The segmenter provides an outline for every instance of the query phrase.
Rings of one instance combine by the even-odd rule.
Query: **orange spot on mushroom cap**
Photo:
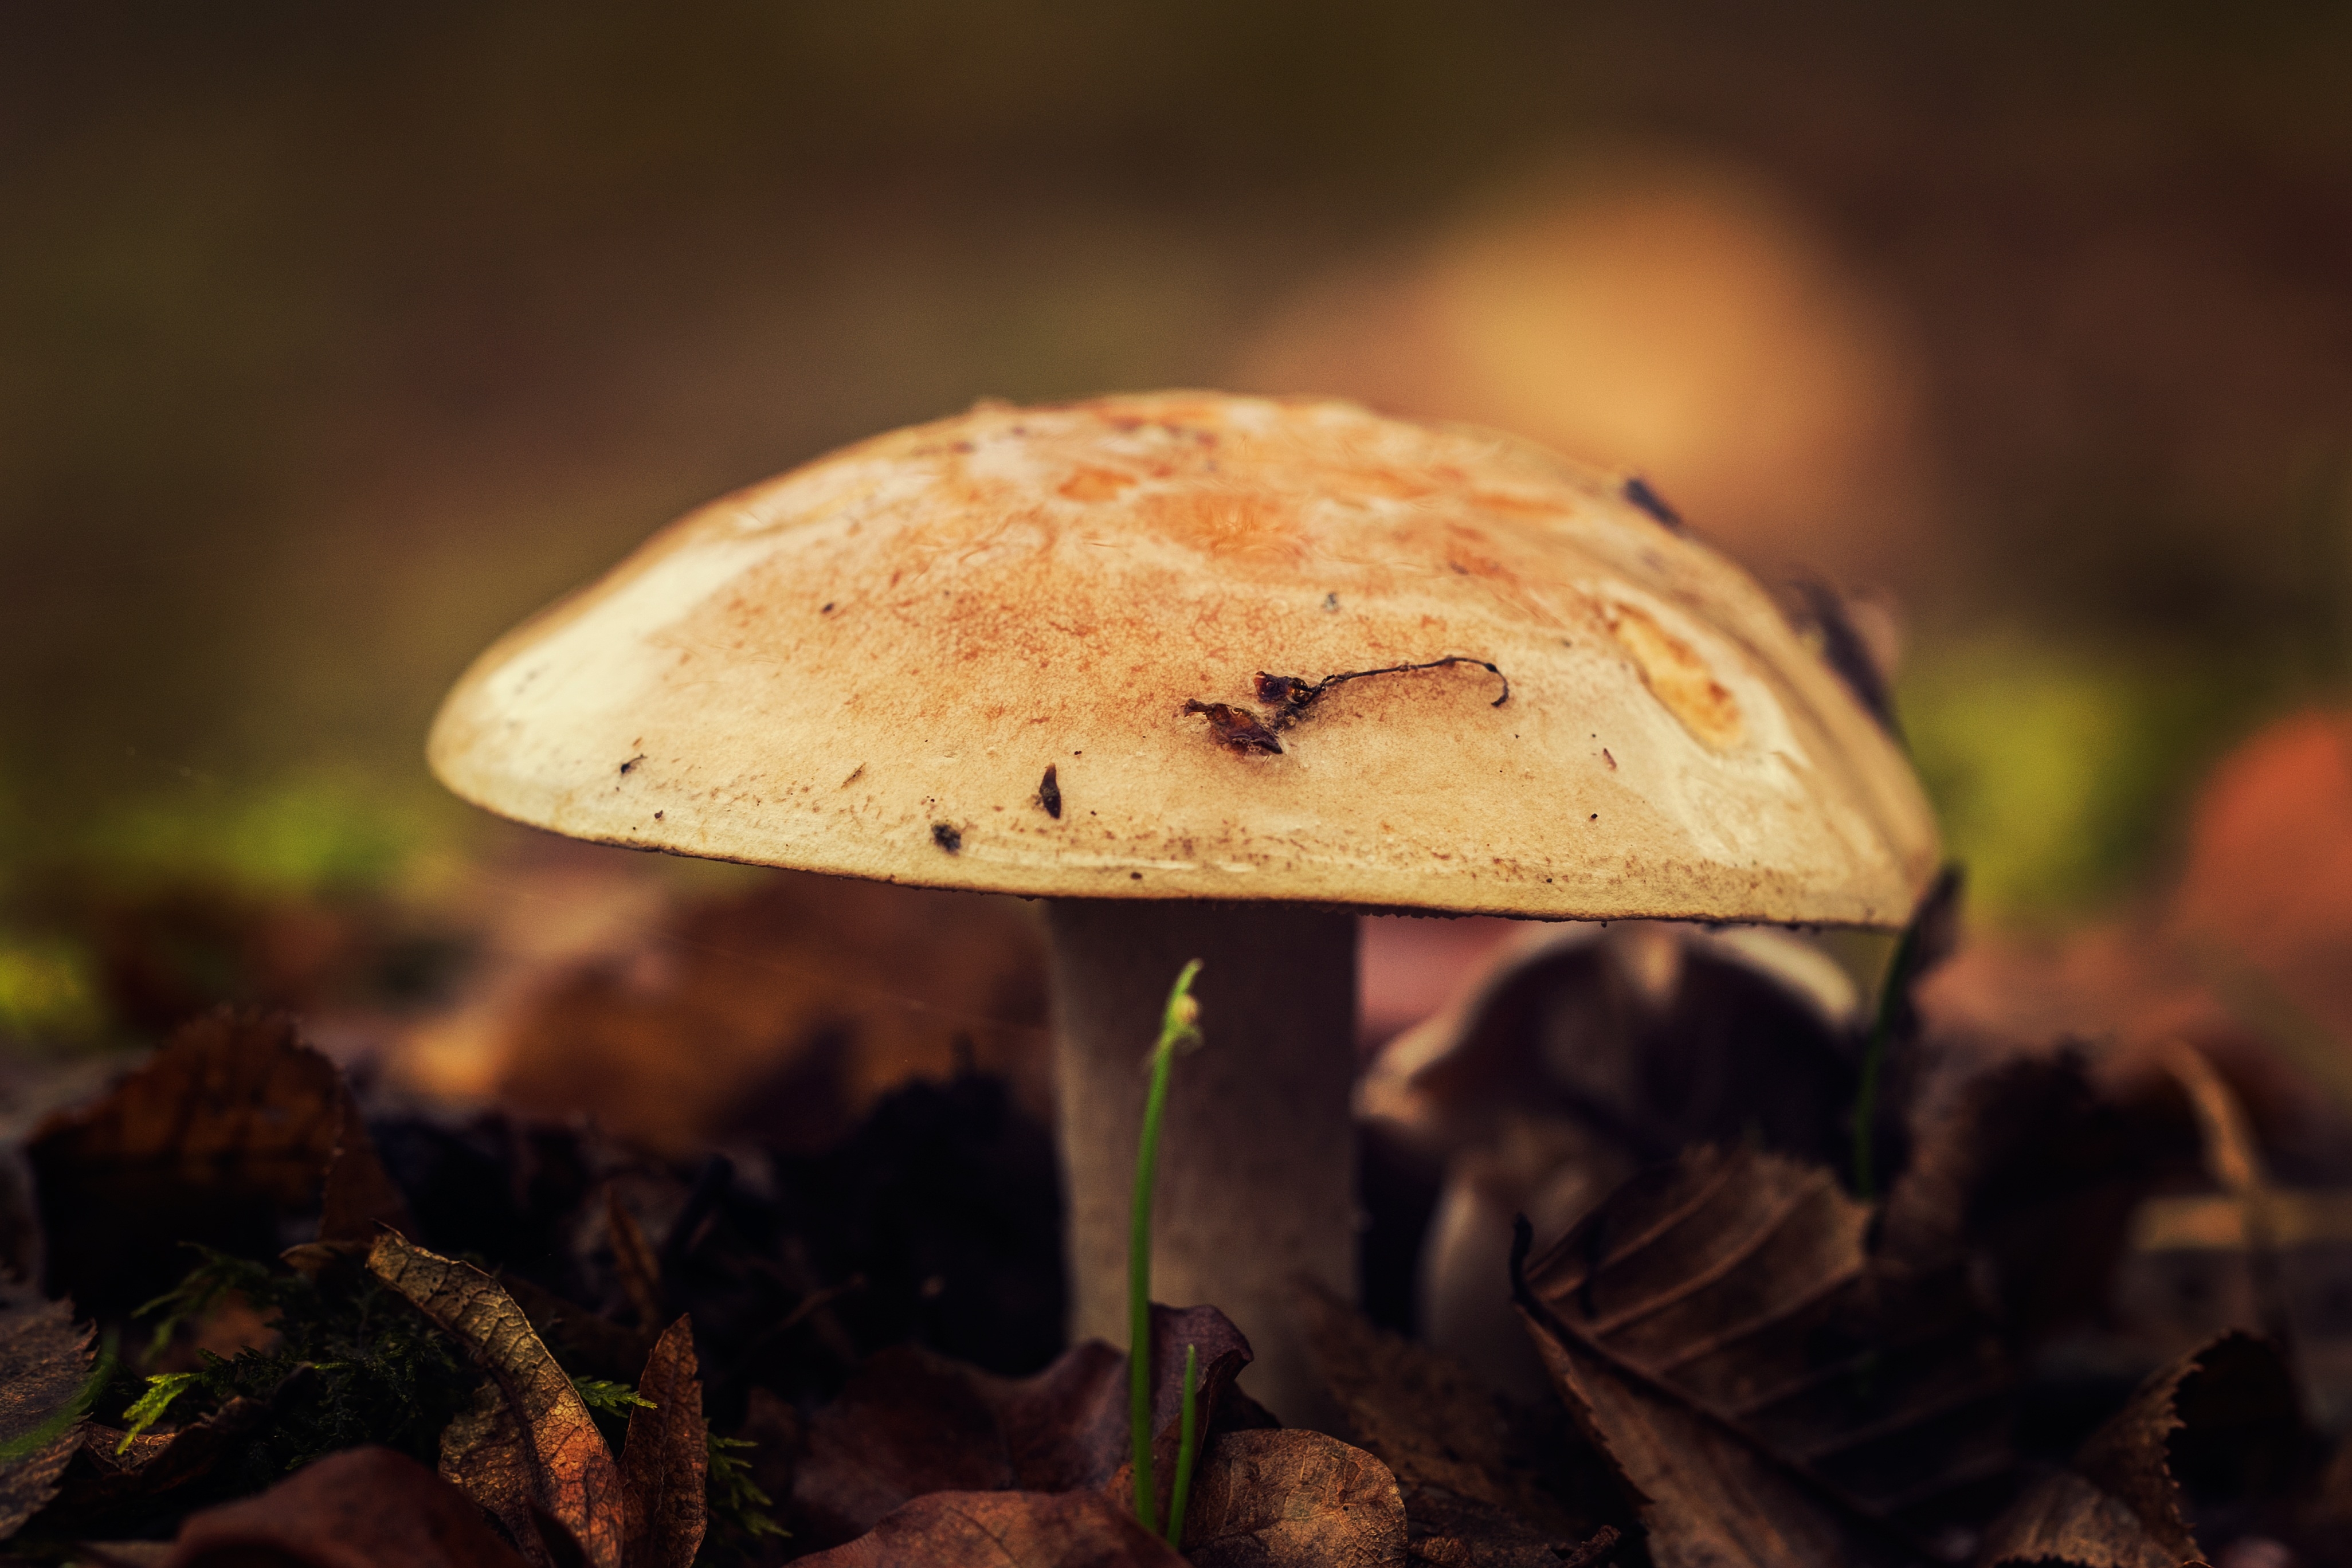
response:
[[[1307,552],[1297,498],[1286,494],[1239,489],[1190,488],[1139,497],[1134,504],[1150,530],[1167,540],[1213,558],[1262,557],[1288,562],[1303,561]]]
[[[1645,611],[1621,602],[1609,604],[1605,612],[1607,628],[1641,673],[1650,692],[1702,743],[1716,751],[1730,750],[1745,738],[1745,721],[1736,700],[1688,643],[1668,631]]]
[[[1081,467],[1058,487],[1058,493],[1067,499],[1087,502],[1113,500],[1139,480],[1133,475],[1105,468]]]

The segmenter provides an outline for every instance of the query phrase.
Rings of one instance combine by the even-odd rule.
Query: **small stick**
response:
[[[1260,670],[1255,683],[1259,701],[1278,706],[1275,728],[1286,728],[1330,690],[1344,682],[1381,675],[1421,671],[1462,665],[1475,666],[1496,675],[1501,683],[1501,693],[1489,706],[1500,707],[1509,700],[1509,680],[1494,662],[1465,656],[1447,656],[1429,661],[1332,674],[1312,684],[1296,677],[1276,676]]]

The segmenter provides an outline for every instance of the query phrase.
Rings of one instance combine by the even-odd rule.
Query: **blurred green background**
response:
[[[1180,384],[1354,394],[1404,411],[1508,424],[1601,461],[1636,468],[1759,573],[1880,591],[1901,637],[1903,717],[1986,915],[2027,926],[2095,910],[2160,872],[2202,770],[2264,716],[2341,691],[2352,594],[2352,12],[2316,5],[1784,4],[1404,5],[1370,0],[1199,0],[1180,8],[990,0],[652,5],[415,3],[387,8],[224,3],[8,6],[0,17],[0,1012],[70,1015],[87,957],[49,932],[59,882],[211,879],[264,895],[393,885],[498,833],[431,785],[418,747],[438,694],[491,637],[692,504],[862,435],[968,405]]]

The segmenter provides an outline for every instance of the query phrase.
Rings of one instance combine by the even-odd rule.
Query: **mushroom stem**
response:
[[[1357,991],[1357,923],[1352,914],[1297,905],[1055,899],[1047,904],[1056,1017],[1058,1140],[1067,1196],[1073,1338],[1125,1342],[1129,1205],[1148,1078],[1144,1068],[1171,984],[1187,960],[1203,961],[1196,986],[1205,1045],[1177,1062],[1165,1113],[1153,1227],[1155,1296],[1173,1305],[1214,1304],[1239,1326],[1255,1352],[1244,1386],[1289,1424],[1329,1427],[1336,1414],[1307,1356],[1297,1286],[1302,1276],[1350,1300],[1356,1296],[1355,1147],[1350,1109]]]

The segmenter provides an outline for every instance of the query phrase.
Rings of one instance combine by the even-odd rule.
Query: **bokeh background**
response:
[[[969,405],[1181,384],[1351,395],[1397,411],[1496,424],[1648,477],[1696,526],[1770,581],[1835,584],[1896,663],[1902,720],[1970,883],[1977,929],[2030,936],[2114,921],[2177,885],[2216,763],[2270,721],[2339,699],[2352,666],[2352,13],[2315,4],[1587,4],[1196,0],[1181,7],[961,1],[411,4],[92,4],[0,9],[0,1028],[38,1047],[150,1032],[206,998],[250,994],[379,1021],[436,1005],[490,954],[517,962],[610,961],[581,1016],[609,1016],[611,996],[682,988],[718,939],[677,934],[651,959],[630,942],[686,897],[755,898],[749,873],[554,847],[448,801],[423,771],[420,741],[440,692],[489,638],[691,505],[870,432]],[[438,1039],[450,1082],[494,1026],[478,1018]],[[1037,1002],[1015,994],[967,1011],[1034,1030]],[[1401,977],[1386,1027],[1427,1000]]]

